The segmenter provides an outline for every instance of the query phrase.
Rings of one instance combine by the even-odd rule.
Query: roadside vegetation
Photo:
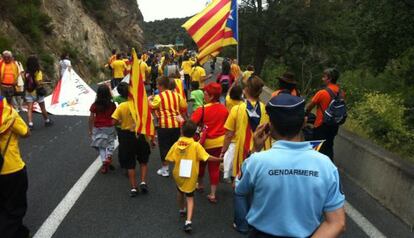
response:
[[[337,67],[342,73],[339,83],[345,89],[350,115],[345,127],[414,162],[414,77],[414,2],[407,0],[367,0],[363,1],[321,0],[298,0],[290,1],[268,0],[242,0],[239,9],[239,26],[240,64],[244,67],[249,64],[253,64],[258,74],[262,76],[269,87],[275,88],[277,84],[277,77],[287,70],[294,72],[300,84],[299,88],[304,96],[310,98],[321,86],[321,73],[325,67]],[[173,39],[178,35],[170,31],[171,26],[168,20],[149,33],[151,38],[160,39]],[[235,47],[226,47],[222,55],[235,58]]]

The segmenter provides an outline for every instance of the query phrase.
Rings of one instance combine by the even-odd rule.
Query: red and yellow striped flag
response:
[[[208,56],[216,56],[224,46],[237,44],[238,37],[237,26],[238,22],[237,17],[237,0],[213,0],[204,10],[187,21],[183,26],[196,43],[200,51],[198,58],[201,64],[208,60]]]
[[[131,113],[136,125],[136,133],[140,134],[144,134],[148,136],[155,136],[155,129],[152,117],[151,110],[148,104],[148,101],[144,84],[145,76],[145,71],[140,66],[140,62],[137,56],[135,49],[132,49],[132,66],[130,78],[129,93],[129,101],[129,106]]]

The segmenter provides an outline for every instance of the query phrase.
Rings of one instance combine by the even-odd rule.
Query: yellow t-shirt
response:
[[[251,76],[254,72],[255,71],[245,71],[244,73],[243,71],[242,80],[244,84],[245,86],[247,82],[247,81]]]
[[[182,64],[181,68],[183,69],[184,73],[185,74],[190,75],[192,70],[192,65],[193,67],[194,62],[190,60],[186,61],[183,61]]]
[[[178,141],[171,147],[166,157],[166,160],[174,163],[173,176],[175,180],[176,184],[180,191],[186,193],[190,193],[195,191],[198,178],[199,170],[199,161],[208,161],[209,155],[205,150],[199,143],[194,141],[193,138],[184,137],[180,137]],[[192,162],[191,174],[189,178],[179,176],[181,160],[191,160]]]
[[[242,103],[244,101],[239,100],[235,100],[231,99],[229,95],[227,95],[225,99],[225,105],[228,111],[230,112],[233,107]]]
[[[124,78],[124,70],[127,69],[127,65],[126,64],[123,60],[116,60],[111,63],[111,66],[113,70],[113,78]]]
[[[201,78],[205,76],[206,76],[206,72],[205,72],[204,68],[203,68],[199,66],[195,66],[197,67],[193,67],[190,74],[191,78],[191,81],[198,81],[200,86],[200,90],[202,88],[204,88],[204,80],[202,83]]]
[[[28,130],[27,126],[21,117],[17,115],[14,123],[11,127],[11,130],[9,130],[0,136],[0,143],[1,151],[5,151],[4,150],[11,132],[12,134],[10,140],[5,156],[4,154],[4,162],[3,167],[0,174],[3,175],[14,173],[19,171],[24,168],[25,164],[21,157],[18,142],[19,136],[23,136],[27,134]]]
[[[41,84],[43,80],[42,70],[41,72],[40,70],[36,72],[35,75],[34,80],[36,81],[36,85],[41,85]],[[36,96],[36,90],[35,90],[31,92],[26,92],[32,96]]]
[[[134,132],[135,130],[135,123],[131,114],[129,107],[129,103],[133,103],[131,101],[127,101],[120,104],[119,105],[113,113],[112,116],[112,118],[120,122],[120,126],[121,130],[126,130]]]
[[[241,167],[242,163],[244,160],[246,154],[253,149],[253,133],[249,127],[249,121],[248,116],[246,112],[247,105],[246,103],[242,103],[232,108],[224,126],[227,130],[235,132],[236,144],[235,150],[235,154],[233,160],[233,176],[236,176]],[[269,122],[269,117],[266,112],[264,103],[259,102],[261,111],[261,116],[259,125]],[[265,143],[263,150],[270,149],[271,145],[270,137]],[[248,130],[250,130],[250,139],[246,137]],[[246,145],[249,151],[244,150]],[[258,102],[252,102],[254,104]]]

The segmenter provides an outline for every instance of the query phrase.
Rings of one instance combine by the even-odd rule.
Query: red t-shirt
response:
[[[323,115],[325,111],[328,107],[332,99],[330,95],[326,89],[323,89],[318,91],[312,99],[312,101],[317,107],[316,115],[316,119],[314,125],[316,127],[320,127],[323,123]],[[326,87],[329,87],[336,95],[339,91],[339,86],[335,84],[330,84]],[[344,97],[344,93],[342,96]]]
[[[90,108],[90,112],[95,114],[94,127],[100,128],[101,127],[109,127],[113,126],[113,124],[112,115],[116,108],[116,106],[113,102],[111,105],[111,106],[104,111],[102,112],[97,112],[96,106],[95,103],[93,103]]]
[[[203,123],[208,126],[207,132],[207,136],[206,138],[210,139],[218,137],[224,135],[226,131],[224,125],[229,114],[226,108],[223,104],[217,103],[209,103],[204,106],[204,116]],[[192,114],[191,119],[193,122],[197,123],[201,120],[202,112],[202,107],[200,107]]]

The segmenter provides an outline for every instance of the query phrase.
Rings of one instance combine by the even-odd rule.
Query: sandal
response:
[[[203,193],[204,191],[204,186],[199,186],[197,183],[196,191],[200,193]]]
[[[216,204],[218,201],[216,197],[211,195],[210,193],[208,196],[207,194],[207,198],[210,203]]]

